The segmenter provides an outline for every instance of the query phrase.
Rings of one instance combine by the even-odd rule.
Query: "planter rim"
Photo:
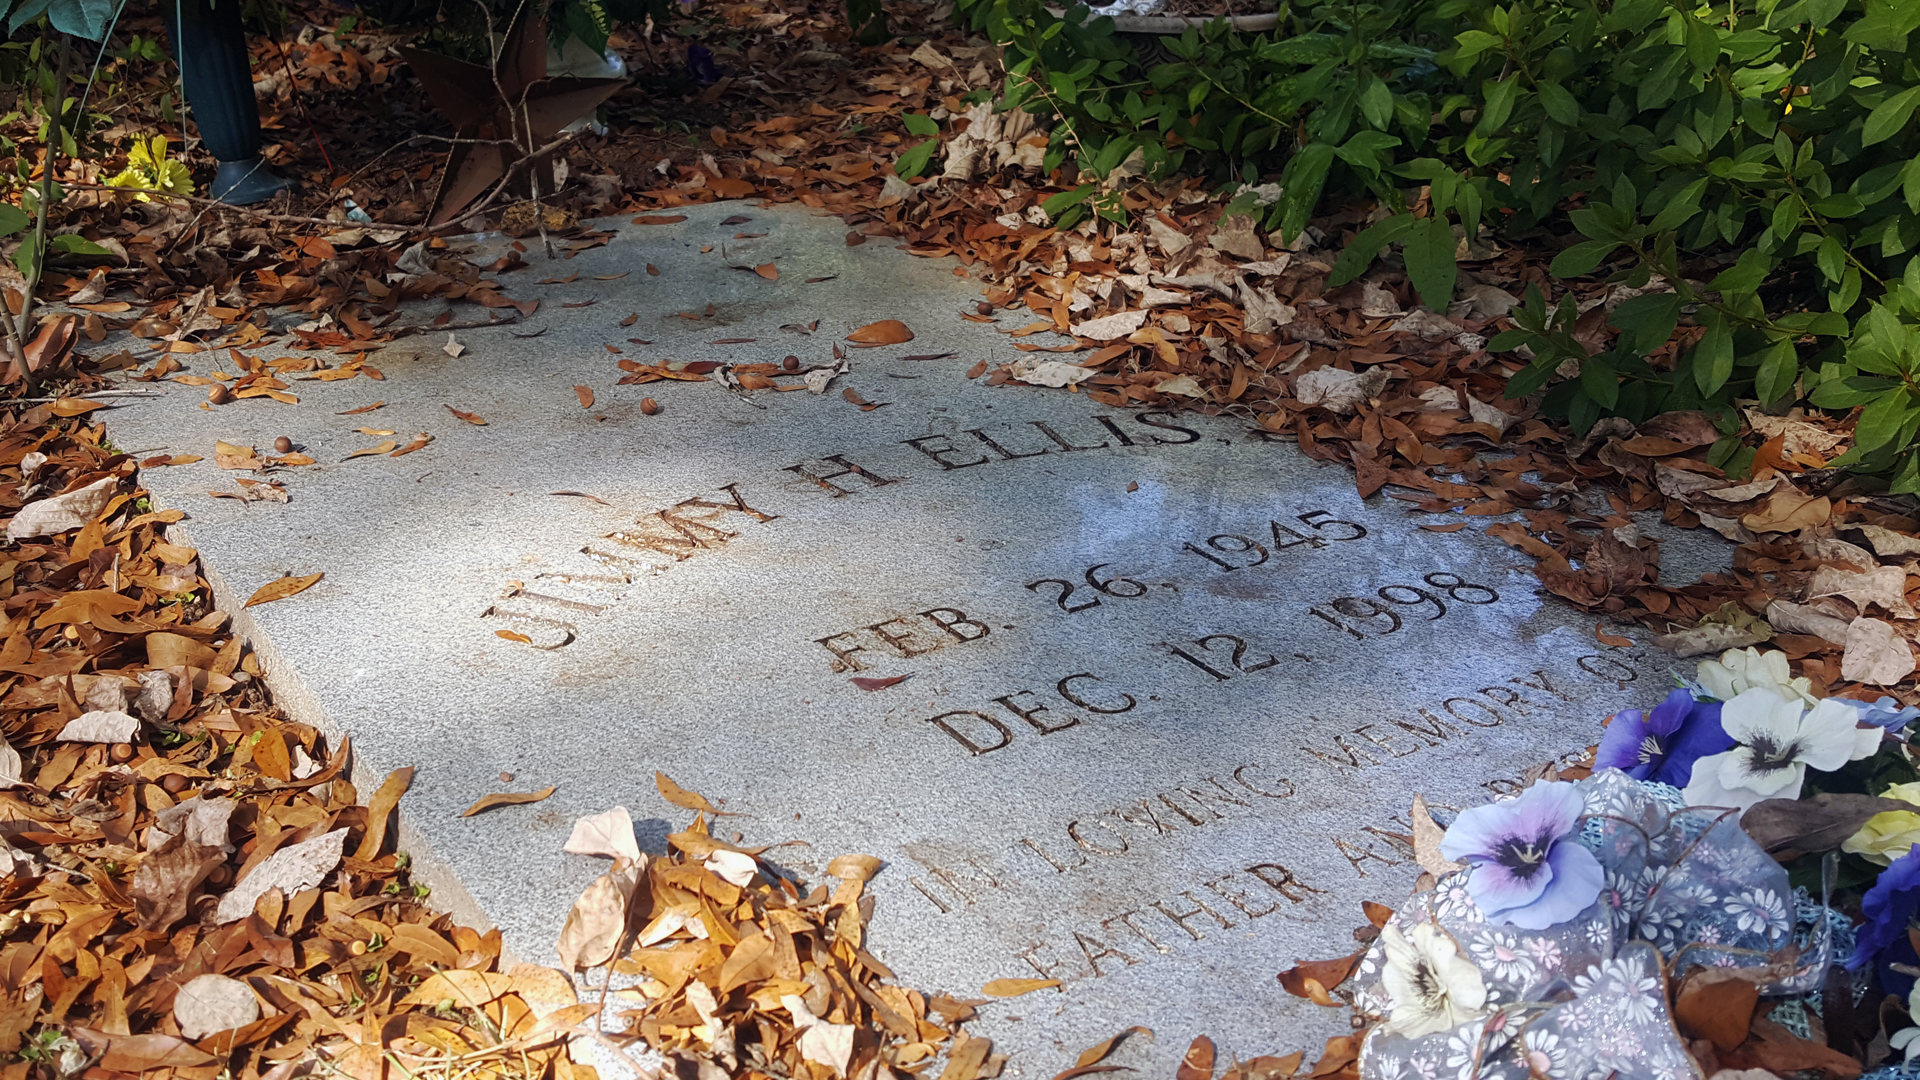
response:
[[[1112,15],[1117,33],[1180,34],[1190,27],[1202,28],[1221,17]],[[1224,17],[1231,29],[1244,32],[1257,32],[1270,29],[1277,25],[1279,12]],[[1066,9],[1049,6],[1047,11],[1056,17],[1064,17]]]

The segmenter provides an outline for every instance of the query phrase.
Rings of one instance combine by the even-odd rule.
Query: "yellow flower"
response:
[[[1843,843],[1842,851],[1861,855],[1868,860],[1883,866],[1889,865],[1893,859],[1906,855],[1920,840],[1920,811],[1890,811],[1874,815],[1852,836]],[[1889,786],[1882,796],[1909,802],[1920,808],[1920,782]]]
[[[155,190],[170,194],[190,194],[194,188],[186,165],[166,157],[167,138],[158,134],[149,140],[136,137],[130,150],[128,166],[121,172],[107,181],[108,186],[124,188]],[[138,189],[133,197],[140,201],[149,201],[149,195]]]

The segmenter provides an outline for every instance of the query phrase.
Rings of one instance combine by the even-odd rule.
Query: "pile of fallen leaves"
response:
[[[364,1080],[421,1075],[591,1080],[583,1040],[633,1064],[627,1050],[685,1058],[699,1073],[814,1078],[920,1071],[944,1059],[943,1080],[995,1076],[1003,1059],[959,1027],[977,1004],[903,989],[862,945],[873,902],[862,891],[879,860],[851,855],[830,865],[838,884],[806,888],[748,850],[709,835],[702,815],[658,859],[641,856],[625,812],[583,822],[568,850],[617,857],[568,918],[559,949],[574,970],[605,966],[622,984],[586,1003],[569,973],[523,963],[501,970],[499,932],[477,933],[426,907],[395,844],[397,808],[413,770],[394,771],[364,803],[349,779],[350,748],[282,715],[267,696],[254,656],[209,599],[196,552],[163,539],[177,512],[149,512],[133,462],[82,417],[89,403],[70,400],[0,417],[1,509],[10,516],[0,589],[9,621],[0,642],[0,1053],[4,1080],[143,1073],[189,1080],[284,1078],[317,1070]],[[706,815],[713,807],[661,777],[663,795]],[[270,582],[254,598],[265,603],[293,590]]]
[[[587,888],[570,913],[557,945],[563,965],[575,970],[602,968],[626,984],[603,1002],[623,1030],[634,1032],[657,1051],[683,1056],[705,1077],[710,1066],[726,1076],[834,1077],[873,1076],[879,1068],[917,1073],[947,1051],[943,1080],[966,1080],[997,1075],[1005,1056],[991,1054],[991,1041],[960,1030],[983,1000],[962,1001],[943,995],[932,997],[889,983],[894,974],[862,945],[874,902],[863,890],[881,861],[869,855],[838,856],[827,869],[837,883],[806,888],[760,856],[768,849],[740,847],[710,834],[705,815],[719,813],[707,800],[660,775],[660,791],[671,803],[700,812],[689,829],[670,835],[666,857],[649,858],[638,850],[630,817],[623,807],[577,822],[566,851],[614,858],[613,867]]]

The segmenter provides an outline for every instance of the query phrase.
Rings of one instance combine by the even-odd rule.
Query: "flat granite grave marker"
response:
[[[1359,500],[1347,470],[1319,465],[1242,420],[1105,408],[1082,395],[965,380],[974,361],[1018,359],[1007,337],[957,318],[977,296],[945,263],[841,243],[838,222],[734,204],[692,208],[682,226],[633,230],[573,260],[581,281],[539,292],[554,316],[536,340],[474,331],[465,356],[391,347],[379,356],[386,382],[298,383],[300,406],[252,402],[206,412],[191,387],[115,411],[111,425],[124,445],[206,453],[216,438],[262,446],[284,433],[326,464],[285,472],[291,503],[247,505],[206,495],[228,477],[206,464],[148,471],[146,481],[233,596],[287,573],[326,573],[313,589],[246,613],[281,700],[301,719],[352,733],[364,776],[415,764],[407,843],[450,903],[469,898],[522,958],[547,963],[568,905],[604,864],[560,851],[573,818],[627,804],[651,849],[687,820],[654,793],[655,769],[740,813],[715,828],[740,831],[810,879],[842,852],[883,858],[870,946],[909,986],[969,996],[995,977],[1045,977],[1064,985],[988,1007],[973,1029],[993,1037],[1021,1075],[1051,1075],[1082,1049],[1133,1023],[1158,1032],[1114,1060],[1166,1076],[1196,1033],[1241,1057],[1304,1047],[1344,1028],[1344,1015],[1283,994],[1274,975],[1298,960],[1350,952],[1363,898],[1397,904],[1414,879],[1405,812],[1413,793],[1459,808],[1511,788],[1523,769],[1589,745],[1609,711],[1659,700],[1674,666],[1662,653],[1599,644],[1591,620],[1539,596],[1519,557],[1478,530],[1432,534],[1391,499]],[[652,358],[831,362],[828,341],[888,316],[916,330],[913,344],[860,351],[829,393],[732,393],[713,382],[621,386],[606,344]],[[738,211],[772,234],[741,262],[781,261],[780,282],[728,269],[713,251]],[[559,785],[546,803],[459,818],[507,772],[518,790]],[[358,426],[437,436],[409,457],[343,458],[373,441]],[[588,282],[643,262],[660,276]],[[838,395],[844,386],[885,407],[864,411]],[[380,398],[375,414],[335,415]]]

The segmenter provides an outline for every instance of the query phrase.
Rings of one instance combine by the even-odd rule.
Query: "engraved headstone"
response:
[[[1320,465],[1240,419],[1105,408],[1084,395],[964,379],[973,362],[1020,359],[1004,328],[963,321],[979,294],[946,263],[841,242],[838,222],[735,204],[690,209],[685,224],[634,229],[564,265],[573,282],[538,287],[540,338],[472,330],[457,360],[431,342],[378,353],[386,381],[294,382],[298,407],[259,400],[205,412],[189,387],[115,412],[113,434],[127,446],[207,453],[215,438],[263,446],[284,433],[325,464],[286,472],[287,505],[208,498],[229,477],[206,464],[147,472],[159,502],[191,514],[180,530],[235,597],[287,572],[327,574],[307,592],[248,612],[282,700],[305,720],[352,733],[364,777],[415,764],[406,841],[445,902],[476,907],[524,959],[545,962],[569,904],[603,864],[560,851],[573,818],[626,804],[652,850],[688,818],[654,793],[655,769],[742,815],[717,824],[778,848],[780,862],[814,878],[841,852],[882,857],[871,947],[911,986],[969,996],[995,977],[1049,977],[1064,985],[988,1007],[978,1024],[1026,1075],[1048,1075],[1120,1027],[1143,1023],[1159,1034],[1115,1059],[1164,1076],[1196,1033],[1241,1057],[1318,1045],[1345,1017],[1283,994],[1274,975],[1297,960],[1350,952],[1363,898],[1397,903],[1414,877],[1405,812],[1413,793],[1459,808],[1510,788],[1522,770],[1590,744],[1604,714],[1669,688],[1673,664],[1657,651],[1603,646],[1590,619],[1539,595],[1522,558],[1480,531],[1426,532],[1395,498],[1358,499],[1347,469]],[[912,344],[858,351],[828,393],[731,392],[712,381],[617,385],[616,357],[831,362],[830,342],[879,318],[901,318],[918,334]],[[518,789],[559,785],[546,803],[459,818],[507,772]],[[344,457],[379,441],[358,426],[437,436],[407,457]],[[762,241],[729,241],[733,212],[751,214]],[[778,282],[728,267],[776,260]],[[596,282],[649,262],[661,273]],[[335,415],[381,398],[374,414]]]

